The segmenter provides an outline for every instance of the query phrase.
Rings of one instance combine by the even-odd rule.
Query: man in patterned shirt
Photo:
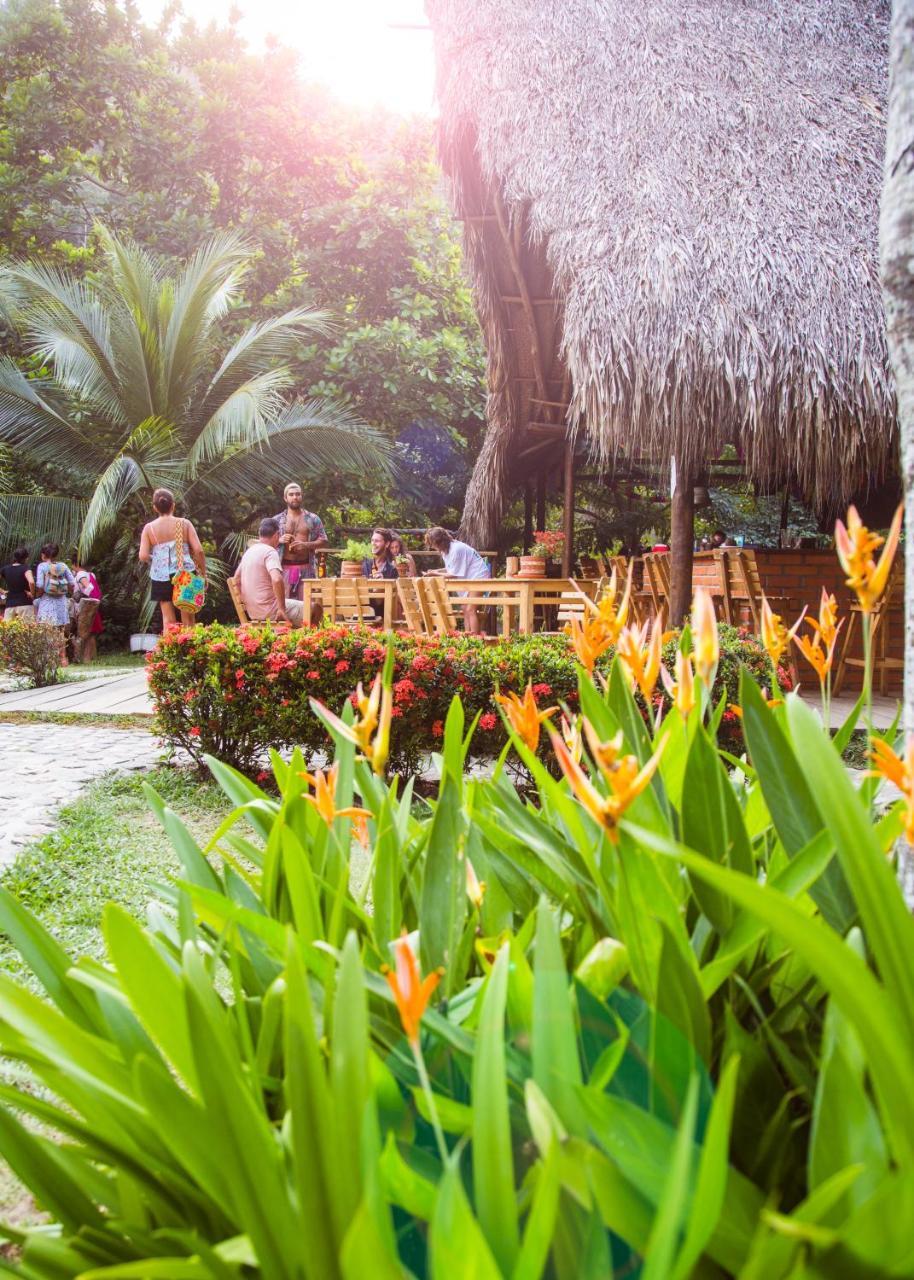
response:
[[[283,490],[287,509],[274,517],[279,525],[283,570],[287,597],[297,599],[301,594],[299,584],[302,578],[315,578],[315,552],[327,546],[328,542],[323,524],[319,516],[303,508],[303,498],[301,485],[291,481]]]

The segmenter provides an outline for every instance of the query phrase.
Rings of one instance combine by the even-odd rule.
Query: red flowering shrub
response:
[[[250,628],[213,625],[171,629],[148,659],[149,688],[155,702],[158,731],[173,745],[183,747],[198,761],[207,752],[252,774],[261,768],[265,748],[300,745],[307,754],[327,747],[328,735],[308,704],[313,696],[338,713],[360,681],[366,690],[383,665],[386,651],[384,640],[370,629],[327,626],[279,633],[266,624]],[[460,693],[468,721],[481,712],[477,736],[479,755],[497,755],[507,736],[493,697],[497,690],[522,692],[529,681],[539,703],[577,705],[577,666],[565,635],[518,636],[494,645],[472,636],[419,637],[401,633],[394,636],[392,763],[400,769],[413,769],[424,754],[438,746],[451,700]],[[744,661],[763,686],[770,682],[770,666],[757,640],[740,637],[734,628],[721,627],[721,668],[715,698],[726,692],[727,701],[737,702],[739,664]],[[740,750],[741,725],[724,721],[721,745]],[[665,661],[672,667],[673,642],[665,649]],[[599,665],[608,670],[610,654]]]

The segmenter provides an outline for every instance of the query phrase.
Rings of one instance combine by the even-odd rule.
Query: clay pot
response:
[[[505,576],[509,578],[517,576],[519,569],[519,557],[514,555],[510,555],[506,557],[505,568]]]
[[[340,576],[343,578],[362,577],[362,565],[361,561],[345,560],[341,561]]]
[[[519,570],[516,576],[520,578],[543,578],[548,576],[549,561],[537,556],[521,556]]]

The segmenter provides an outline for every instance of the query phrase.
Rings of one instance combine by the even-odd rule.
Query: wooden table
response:
[[[515,631],[519,634],[532,634],[534,630],[535,610],[539,607],[556,609],[569,604],[568,595],[575,595],[579,589],[593,600],[599,583],[592,579],[536,578],[445,579],[450,600],[454,607],[472,603],[479,608],[502,607],[502,635],[506,637]]]
[[[388,631],[392,629],[397,601],[396,579],[336,578],[300,579],[304,618],[309,620],[313,603],[320,603],[330,621],[337,621],[341,613],[347,618],[351,618],[359,607],[355,593],[360,591],[376,610],[380,608],[383,630]]]

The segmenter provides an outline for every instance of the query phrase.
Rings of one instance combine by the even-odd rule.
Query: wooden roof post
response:
[[[525,554],[529,554],[532,545],[533,523],[533,489],[531,481],[527,479],[524,485],[524,519],[523,550]]]
[[[545,527],[546,499],[546,477],[545,470],[541,469],[537,476],[536,503],[536,518],[535,531],[543,531]]]
[[[671,503],[671,560],[670,625],[676,627],[681,625],[691,606],[694,534],[694,478],[691,474],[677,470],[674,459],[673,489]]]
[[[574,536],[575,459],[575,446],[573,438],[569,437],[566,441],[565,448],[563,486],[563,526],[564,540],[562,554],[562,576],[567,579],[571,576],[574,556],[573,540]]]

